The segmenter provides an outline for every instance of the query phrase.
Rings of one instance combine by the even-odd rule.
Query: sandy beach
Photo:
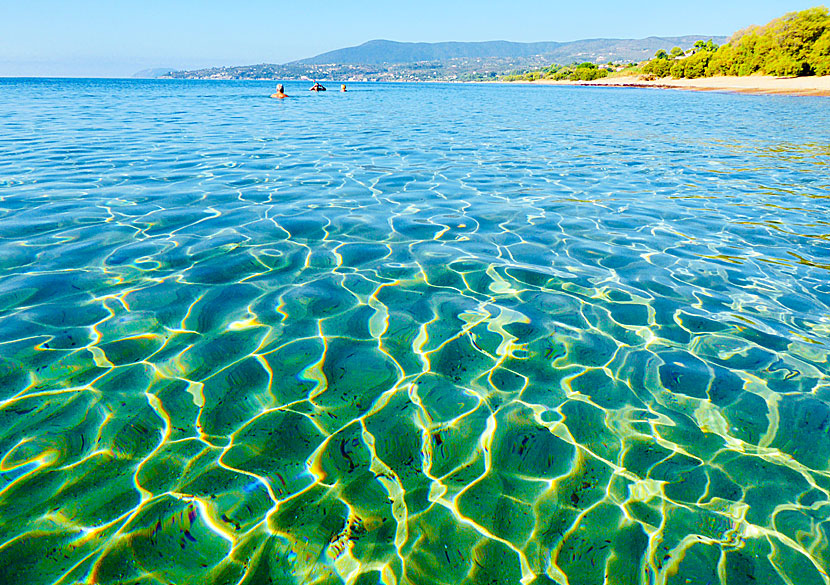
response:
[[[679,79],[669,78],[651,79],[634,76],[630,77],[614,77],[591,81],[570,81],[536,80],[533,84],[595,86],[610,87],[647,87],[704,91],[723,91],[758,94],[776,94],[830,96],[830,76],[813,77],[780,78],[769,76],[726,77],[725,76],[693,79]]]

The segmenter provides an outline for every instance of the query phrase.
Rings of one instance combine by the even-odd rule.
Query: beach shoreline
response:
[[[830,96],[830,76],[816,77],[801,77],[781,78],[769,76],[728,77],[724,76],[689,79],[685,78],[678,79],[670,78],[649,79],[643,76],[628,76],[626,77],[610,77],[591,81],[551,80],[545,79],[528,82],[512,82],[539,85],[559,85],[572,86],[675,89],[697,91],[719,91],[754,94],[817,96]]]

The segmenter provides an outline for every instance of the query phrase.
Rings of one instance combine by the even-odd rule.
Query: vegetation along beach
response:
[[[547,84],[569,84],[620,87],[648,87],[705,90],[722,90],[754,93],[816,95],[830,96],[830,13],[823,7],[790,13],[761,27],[755,26],[737,32],[725,44],[718,46],[711,41],[698,40],[692,47],[659,49],[652,60],[638,64],[600,66],[590,62],[568,66],[552,66],[544,69],[506,76],[507,81],[530,81]]]
[[[580,3],[508,2],[319,3],[72,3],[44,0],[3,6],[0,76],[0,585],[830,585],[830,127],[828,11],[781,0],[681,4],[587,0]],[[752,21],[770,23],[725,36]],[[716,91],[662,91],[662,86]]]

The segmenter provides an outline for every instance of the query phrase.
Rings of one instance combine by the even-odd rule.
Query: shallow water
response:
[[[0,80],[0,573],[3,583],[349,584],[827,584],[830,555],[830,134],[828,99],[557,87],[352,84],[350,93],[309,94],[301,84],[287,84],[290,100],[268,100],[272,83]]]

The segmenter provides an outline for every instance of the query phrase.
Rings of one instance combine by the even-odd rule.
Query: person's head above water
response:
[[[347,85],[343,84],[341,86],[341,92],[345,92],[347,91],[346,86]]]
[[[276,86],[276,92],[269,97],[276,98],[277,98],[281,99],[287,97],[287,96],[284,91],[284,87],[281,83]]]

